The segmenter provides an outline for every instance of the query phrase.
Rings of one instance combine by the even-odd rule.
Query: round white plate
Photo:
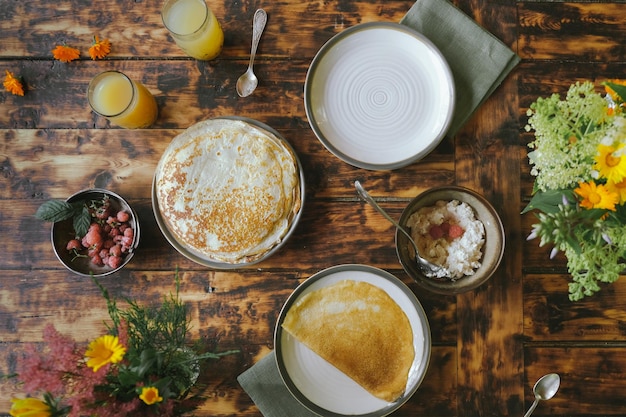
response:
[[[372,22],[353,26],[334,36],[317,53],[307,73],[304,92],[306,113],[310,124],[317,137],[331,153],[348,163],[357,167],[374,170],[384,170],[400,168],[424,157],[436,147],[446,134],[453,115],[455,100],[454,80],[446,60],[429,39],[404,25],[388,22]]]
[[[301,284],[290,296],[282,309],[277,322],[274,341],[278,369],[285,384],[293,396],[308,409],[323,416],[385,416],[396,410],[413,395],[421,383],[429,364],[431,348],[430,328],[422,306],[409,288],[399,279],[385,271],[367,265],[338,265],[324,270],[314,275]],[[387,402],[372,395],[355,382],[298,341],[281,327],[288,310],[299,298],[308,293],[346,279],[358,281],[364,281],[377,286],[387,292],[405,312],[412,326],[414,341],[415,358],[410,370],[406,391],[399,399],[393,402]]]

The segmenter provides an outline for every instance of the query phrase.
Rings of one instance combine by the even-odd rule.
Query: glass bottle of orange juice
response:
[[[93,111],[121,127],[128,128],[144,128],[153,124],[156,120],[158,113],[157,103],[153,95],[140,83],[132,80],[126,75],[118,71],[105,71],[93,78],[88,87],[88,100]]]
[[[221,27],[215,15],[203,0],[166,0],[161,11],[163,23],[178,46],[188,55],[199,60],[210,60],[216,58],[221,52],[224,40],[224,35]]]

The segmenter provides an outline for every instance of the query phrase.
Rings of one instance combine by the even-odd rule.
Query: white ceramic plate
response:
[[[400,168],[424,157],[436,147],[446,134],[453,115],[455,99],[454,80],[448,64],[438,49],[426,37],[404,25],[388,22],[372,22],[354,26],[336,35],[323,46],[313,60],[307,74],[305,84],[305,108],[310,125],[318,138],[330,152],[351,165],[372,170],[384,170]]]
[[[430,328],[422,306],[408,287],[399,279],[385,271],[367,265],[339,265],[322,271],[314,275],[301,284],[290,296],[280,313],[275,332],[275,350],[278,369],[285,384],[294,397],[307,408],[316,413],[325,416],[384,416],[396,410],[413,395],[421,383],[428,367],[431,350]],[[290,307],[303,295],[346,279],[368,282],[386,291],[404,311],[411,323],[414,339],[415,358],[410,370],[406,391],[397,401],[389,402],[376,398],[355,382],[298,341],[282,329],[281,325]]]

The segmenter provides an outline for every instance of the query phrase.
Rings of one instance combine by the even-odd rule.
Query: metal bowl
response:
[[[244,117],[234,116],[223,116],[215,119],[224,119],[244,122],[250,124],[258,129],[266,131],[282,141],[285,146],[290,149],[294,157],[299,176],[300,196],[300,207],[298,211],[294,216],[287,232],[279,242],[260,257],[252,261],[236,263],[228,263],[216,260],[191,249],[184,242],[180,240],[170,231],[166,222],[161,213],[157,196],[156,183],[156,173],[154,177],[152,187],[152,205],[154,214],[158,225],[162,233],[168,242],[181,254],[190,260],[207,267],[224,270],[233,269],[253,265],[261,262],[272,256],[282,248],[293,233],[300,219],[303,210],[305,195],[305,186],[303,169],[300,161],[293,147],[276,130],[265,124],[256,120]]]
[[[126,200],[119,195],[111,191],[104,189],[95,188],[79,191],[65,200],[70,203],[79,202],[88,203],[92,201],[100,201],[106,197],[109,199],[112,212],[117,212],[123,210],[129,213],[130,217],[128,223],[134,231],[132,244],[130,245],[128,251],[124,256],[121,265],[116,268],[113,268],[107,265],[95,265],[88,257],[82,256],[78,257],[66,248],[68,241],[76,237],[72,221],[71,219],[53,223],[51,233],[51,239],[55,254],[61,263],[69,270],[81,276],[90,276],[101,277],[113,274],[123,268],[132,258],[139,243],[140,231],[138,217],[135,211]]]
[[[462,277],[455,280],[430,278],[423,274],[409,252],[409,242],[405,235],[400,232],[396,231],[396,250],[399,260],[407,274],[414,279],[419,286],[434,293],[449,295],[457,294],[473,290],[487,281],[497,269],[503,256],[505,245],[505,234],[502,222],[493,206],[481,195],[472,190],[457,186],[444,186],[427,190],[417,196],[410,202],[401,215],[399,223],[408,230],[407,223],[411,215],[419,209],[423,207],[433,206],[439,200],[449,201],[456,200],[466,203],[473,208],[476,218],[483,223],[485,231],[485,239],[482,252],[481,266],[475,270],[474,274]]]

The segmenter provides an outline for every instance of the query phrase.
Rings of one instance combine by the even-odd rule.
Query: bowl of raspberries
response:
[[[36,218],[53,223],[51,237],[54,250],[57,257],[66,268],[79,275],[100,277],[112,274],[124,267],[133,256],[138,245],[140,232],[137,214],[124,198],[113,192],[105,189],[87,189],[74,194],[66,200],[50,200],[41,205],[37,211]]]

